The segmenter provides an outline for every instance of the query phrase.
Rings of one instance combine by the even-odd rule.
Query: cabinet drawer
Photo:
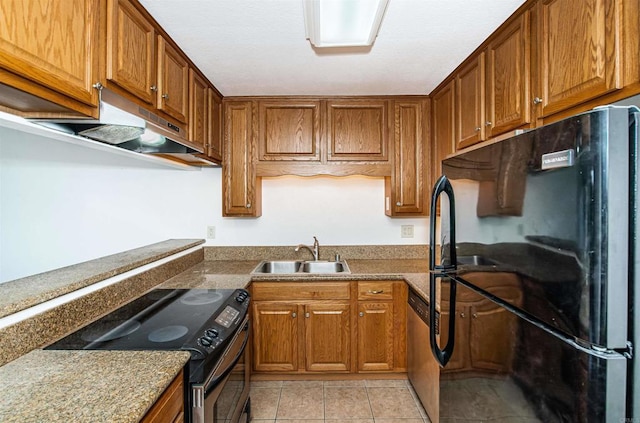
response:
[[[316,300],[327,299],[350,299],[349,282],[259,282],[252,284],[252,298],[254,301],[267,300],[301,300],[312,299]]]
[[[373,281],[369,282],[358,282],[358,300],[389,300],[393,299],[393,282],[389,281]]]

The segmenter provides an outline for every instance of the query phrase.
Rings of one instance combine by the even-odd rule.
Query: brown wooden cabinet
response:
[[[182,370],[171,383],[166,390],[142,419],[140,423],[180,423],[184,422],[184,398],[183,394],[184,388],[184,375]]]
[[[294,282],[257,282],[252,285],[253,353],[254,370],[258,372],[283,372],[287,373],[324,372],[347,372],[351,370],[351,314],[349,282],[298,283]]]
[[[455,134],[454,113],[455,95],[454,97],[455,84],[453,80],[449,82],[432,95],[432,135],[431,140],[432,156],[433,160],[431,177],[433,186],[442,173],[441,163],[447,156],[455,151]]]
[[[350,322],[351,318],[349,301],[333,300],[329,303],[316,302],[304,305],[304,318],[303,322],[305,338],[305,371],[346,372],[351,369],[350,359],[351,355],[351,333]]]
[[[223,115],[222,98],[213,88],[209,87],[207,89],[207,131],[207,140],[205,143],[205,153],[210,157],[218,161],[222,161],[223,141]]]
[[[224,103],[224,137],[223,180],[223,216],[236,216],[257,217],[261,215],[261,180],[254,175],[254,150],[255,106],[253,101],[229,101]]]
[[[460,149],[472,145],[485,139],[485,68],[484,61],[485,53],[482,52],[468,61],[455,75],[455,129],[456,149]]]
[[[92,87],[99,79],[99,25],[101,13],[100,0],[70,0],[66,1],[48,0],[0,0],[0,13],[3,23],[0,28],[0,104],[25,113],[46,112],[61,114],[70,113],[97,116],[98,91]]]
[[[342,281],[308,282],[253,282],[251,287],[252,293],[253,345],[254,371],[272,373],[311,373],[406,372],[406,311],[407,289],[404,281],[374,281],[346,282]]]
[[[158,36],[158,77],[157,108],[182,123],[188,123],[189,68],[189,64],[185,56],[168,42],[162,36]]]
[[[538,70],[540,81],[540,92],[535,95],[542,116],[548,116],[620,88],[620,13],[619,2],[615,0],[541,0],[538,9],[538,40]]]
[[[405,282],[383,281],[362,281],[357,283],[357,308],[358,312],[357,323],[357,353],[358,359],[357,368],[358,372],[381,371],[406,371],[406,308],[407,294]]]
[[[518,18],[495,34],[486,50],[486,116],[484,124],[486,138],[490,138],[527,125],[531,123],[530,64],[530,11],[524,11]]]
[[[209,133],[208,124],[209,124],[208,107],[208,82],[192,68],[189,72],[189,140],[197,144],[204,149]]]
[[[269,100],[259,101],[258,161],[320,161],[321,117],[320,100],[286,100]]]
[[[428,101],[412,100],[394,101],[394,157],[391,177],[385,179],[386,202],[385,211],[388,216],[419,216],[428,215],[427,186],[431,170],[428,154],[429,150],[425,142],[428,137],[428,129],[426,128],[430,111]]]
[[[266,372],[292,372],[298,370],[298,347],[299,343],[298,334],[298,304],[285,302],[254,301],[252,305],[253,347],[253,362],[254,370]]]
[[[389,161],[389,123],[388,100],[365,99],[365,100],[357,99],[349,100],[327,100],[327,161],[360,161]]]
[[[130,0],[108,0],[107,5],[107,25],[106,76],[107,80],[116,84],[145,103],[155,107],[157,86],[156,77],[157,68],[156,63],[156,31],[153,25]]]
[[[456,300],[456,312],[455,351],[443,372],[448,373],[463,371],[490,372],[509,372],[512,360],[512,350],[508,344],[512,335],[517,333],[518,318],[501,307],[469,290],[459,291]],[[517,306],[522,302],[522,293],[518,276],[510,273],[479,273],[475,274],[466,274],[465,278],[491,293],[500,297]],[[443,295],[441,309],[440,345],[447,345],[450,316],[450,306],[447,287],[442,287]],[[505,334],[505,336],[497,336],[497,334]]]

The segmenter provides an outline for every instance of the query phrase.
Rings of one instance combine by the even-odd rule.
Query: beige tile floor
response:
[[[407,380],[345,380],[343,381],[252,381],[251,387],[252,423],[431,423]]]

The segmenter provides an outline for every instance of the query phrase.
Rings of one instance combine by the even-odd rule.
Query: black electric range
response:
[[[155,289],[103,317],[50,345],[44,349],[109,350],[185,350],[191,353],[191,373],[189,377],[192,382],[201,382],[215,365],[228,343],[240,328],[248,312],[249,294],[245,289]]]

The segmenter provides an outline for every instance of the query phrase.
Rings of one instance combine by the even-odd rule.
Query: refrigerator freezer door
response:
[[[458,273],[513,272],[521,278],[523,299],[518,306],[546,323],[587,343],[610,349],[627,349],[628,335],[629,243],[632,235],[629,216],[629,115],[627,109],[600,109],[548,125],[512,138],[452,157],[443,162],[443,171],[453,187],[456,201],[455,218],[457,241]],[[441,243],[446,254],[448,243],[447,238],[450,211],[444,201],[441,205]]]

